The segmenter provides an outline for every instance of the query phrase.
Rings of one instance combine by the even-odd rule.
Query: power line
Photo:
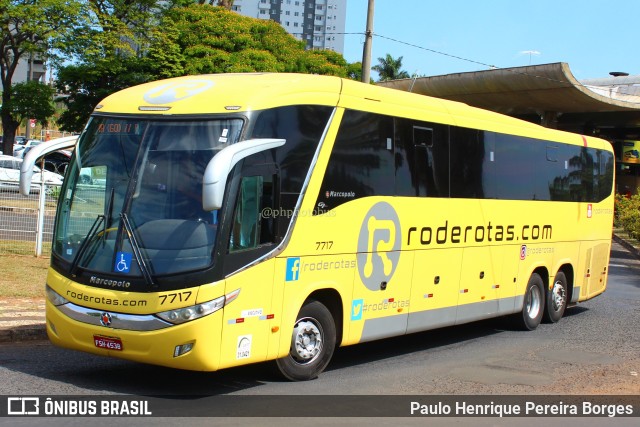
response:
[[[534,78],[541,79],[556,83],[565,84],[566,82],[546,76],[542,76],[511,68],[501,67],[483,62],[451,54],[400,40],[390,37],[375,33],[373,33],[373,37],[377,37],[415,48],[436,54],[472,63],[493,69],[507,71],[517,74]],[[602,86],[586,85],[576,80],[578,86],[588,89],[591,91],[596,88],[602,90]],[[357,35],[365,35],[362,33],[356,32],[358,33],[332,33],[330,34]],[[636,102],[624,100],[617,100],[631,104],[640,104],[640,102]]]
[[[400,40],[376,33],[372,33],[372,37],[377,37],[415,48],[451,58],[480,65],[491,69],[498,70],[508,71],[512,73],[539,79],[541,79],[560,84],[564,84],[567,82],[546,76],[542,76],[511,68],[501,67],[483,62],[451,54]],[[325,35],[356,35],[365,36],[365,34],[361,32],[326,32]],[[603,86],[590,85],[586,85],[577,80],[577,86],[579,86],[594,92],[594,89],[602,90]],[[631,104],[640,104],[640,102],[636,102],[625,100],[617,100],[619,101]],[[303,35],[303,33],[298,33],[299,35]],[[291,34],[296,35],[296,33]]]

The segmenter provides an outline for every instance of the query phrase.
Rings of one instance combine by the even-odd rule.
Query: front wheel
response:
[[[521,313],[516,314],[516,318],[520,327],[525,330],[535,330],[541,322],[544,311],[544,294],[544,283],[539,274],[533,273],[528,282],[524,296],[523,307]]]
[[[333,354],[336,342],[336,332],[335,323],[330,311],[321,303],[315,300],[311,300],[304,304],[299,313],[293,329],[290,350],[287,356],[276,361],[279,371],[287,378],[294,381],[302,381],[316,378],[328,364]]]
[[[547,292],[546,307],[544,314],[544,322],[554,323],[559,321],[562,317],[566,308],[567,304],[568,287],[566,278],[564,272],[558,272],[555,277],[552,288]]]

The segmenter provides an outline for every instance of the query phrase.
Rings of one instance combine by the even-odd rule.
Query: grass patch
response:
[[[5,254],[12,255],[29,255],[34,256],[35,252],[35,241],[2,240],[0,242],[0,253],[4,256]],[[48,259],[51,252],[51,242],[42,242],[42,256]]]
[[[37,210],[38,206],[38,200],[25,198],[24,199],[18,198],[13,199],[0,199],[0,207],[9,209],[13,208],[26,209],[30,209]],[[50,210],[55,210],[57,206],[57,201],[55,200],[45,199],[45,209]]]
[[[3,253],[0,259],[0,271],[2,271],[2,280],[0,284],[0,297],[44,298],[44,286],[50,261],[49,257],[39,257],[24,255],[8,255]]]

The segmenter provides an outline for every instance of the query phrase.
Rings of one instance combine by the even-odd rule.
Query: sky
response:
[[[640,17],[640,0],[375,0],[372,52],[372,66],[388,53],[395,58],[402,57],[402,68],[411,75],[430,76],[485,70],[492,67],[503,68],[561,62],[568,63],[571,71],[578,80],[609,77],[609,72],[619,71],[640,76],[640,39],[638,30]],[[364,34],[366,28],[368,0],[347,0],[346,33],[360,33],[345,35],[344,58],[350,62],[362,61]],[[377,74],[372,71],[372,78],[377,81]]]

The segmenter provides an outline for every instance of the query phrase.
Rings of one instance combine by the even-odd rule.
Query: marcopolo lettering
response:
[[[114,287],[125,288],[129,288],[131,285],[131,283],[127,281],[122,281],[107,279],[99,278],[95,276],[91,276],[90,279],[90,283],[93,284],[97,285]]]

